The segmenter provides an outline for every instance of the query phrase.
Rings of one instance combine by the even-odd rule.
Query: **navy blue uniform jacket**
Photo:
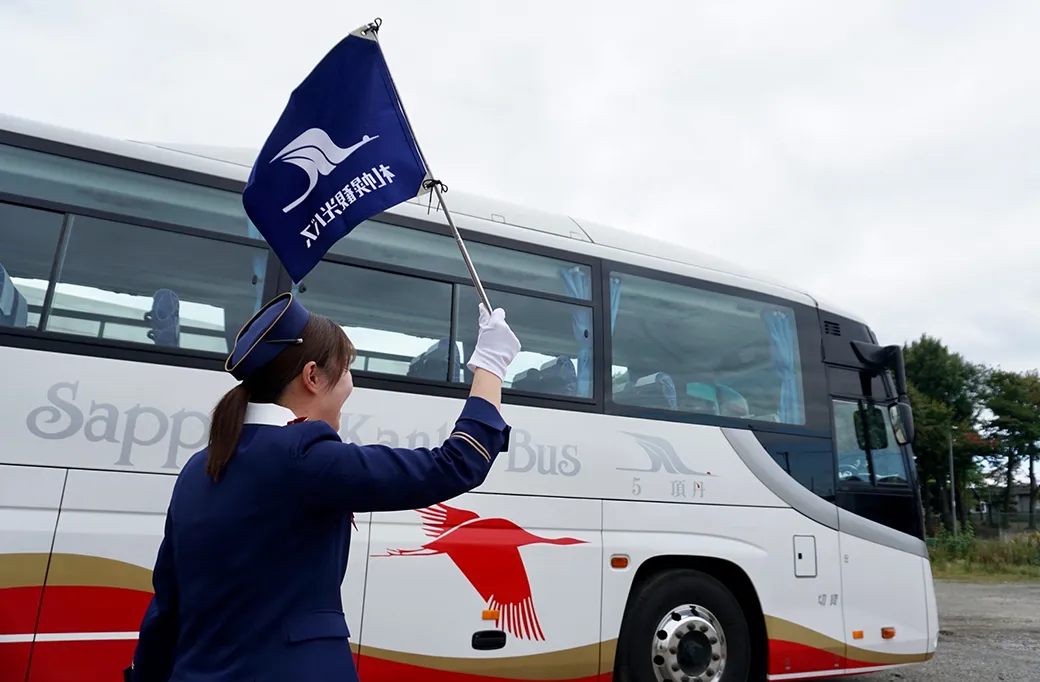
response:
[[[482,484],[497,454],[507,447],[510,430],[494,406],[479,398],[469,398],[449,439],[438,448],[407,449],[344,443],[330,425],[322,421],[292,423],[293,412],[273,404],[250,404],[239,446],[217,484],[205,473],[206,449],[190,457],[175,484],[153,573],[154,597],[142,620],[131,679],[139,682],[317,682],[357,680],[341,599],[354,513],[415,509],[442,502]]]

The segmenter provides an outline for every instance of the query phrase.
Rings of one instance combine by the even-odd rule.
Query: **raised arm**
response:
[[[302,496],[314,504],[358,512],[414,509],[445,501],[479,486],[486,478],[497,455],[507,449],[510,430],[500,413],[502,383],[507,368],[520,349],[520,344],[506,323],[504,310],[496,309],[490,316],[481,305],[479,341],[467,366],[475,373],[469,397],[450,435],[440,447],[411,449],[343,443],[332,428],[322,423],[300,424],[301,439],[297,456],[291,462],[292,475]]]

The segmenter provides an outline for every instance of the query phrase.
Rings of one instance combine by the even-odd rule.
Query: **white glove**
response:
[[[507,368],[521,349],[521,344],[505,321],[505,311],[498,307],[489,315],[485,306],[481,303],[479,307],[479,330],[476,346],[467,366],[472,371],[479,367],[492,373],[504,380]]]

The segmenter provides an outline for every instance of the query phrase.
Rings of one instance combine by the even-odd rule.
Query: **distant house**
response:
[[[971,511],[983,514],[988,513],[990,504],[994,507],[994,511],[1002,511],[1005,492],[1005,487],[1001,486],[989,486],[971,490],[974,499],[974,503]],[[1010,511],[1014,513],[1029,514],[1030,490],[1028,485],[1013,485],[1011,492],[1011,507]],[[1040,504],[1035,508],[1040,510]]]

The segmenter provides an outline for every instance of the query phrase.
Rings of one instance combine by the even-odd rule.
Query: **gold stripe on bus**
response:
[[[12,553],[10,554],[0,554],[0,589],[27,587],[37,587],[42,585],[46,574],[48,557],[48,553]]]
[[[84,555],[56,553],[51,555],[49,570],[47,564],[49,556],[45,553],[13,553],[0,555],[0,589],[8,588],[38,586],[43,585],[45,575],[48,586],[110,587],[153,592],[150,569],[113,559]]]
[[[853,646],[798,624],[772,616],[765,616],[768,639],[786,641],[810,647],[844,657],[852,662],[882,665],[893,665],[926,662],[932,658],[933,654],[921,652],[907,654],[875,651]]]

